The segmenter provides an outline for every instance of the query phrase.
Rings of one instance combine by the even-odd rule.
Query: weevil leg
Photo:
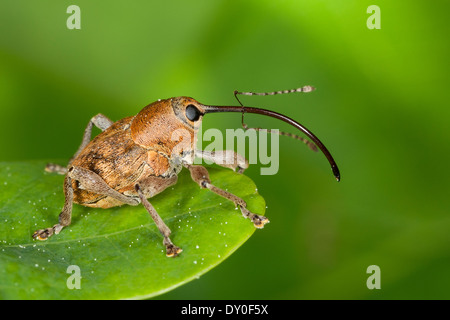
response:
[[[199,184],[202,188],[206,188],[223,197],[233,202],[240,207],[241,212],[245,218],[249,218],[253,223],[256,228],[263,228],[265,224],[269,222],[268,218],[264,216],[252,213],[246,207],[248,206],[244,200],[229,192],[219,188],[213,185],[210,180],[208,170],[204,167],[199,165],[195,165],[185,164],[185,167],[190,170],[191,176],[194,181]]]
[[[35,231],[32,237],[39,240],[45,240],[54,234],[58,234],[64,227],[70,225],[71,221],[72,206],[73,200],[73,195],[72,180],[70,176],[66,176],[64,183],[64,187],[65,201],[64,206],[59,216],[59,223],[50,228],[42,229]]]
[[[76,157],[86,146],[90,142],[92,133],[92,129],[94,125],[102,131],[103,131],[110,127],[114,122],[102,114],[97,114],[96,116],[92,117],[87,126],[84,132],[82,142],[77,151],[70,160],[68,166],[69,167],[72,162]],[[44,171],[50,172],[54,172],[63,175],[67,173],[67,168],[53,163],[48,163]]]
[[[244,157],[232,150],[214,151],[213,152],[200,150],[195,150],[195,156],[214,163],[223,167],[229,168],[239,173],[243,173],[247,169],[249,165],[248,160]]]
[[[62,166],[57,164],[52,163],[48,163],[46,166],[45,171],[48,172],[53,173],[57,173],[61,175],[65,175],[67,172],[67,167]]]
[[[90,141],[91,139],[93,125],[94,125],[102,131],[103,131],[110,127],[113,123],[114,122],[107,117],[102,114],[97,114],[96,116],[92,117],[87,126],[84,132],[82,142],[77,151],[69,162],[68,168],[69,167],[71,163],[86,146]]]
[[[164,238],[163,243],[166,248],[166,255],[169,257],[174,257],[181,253],[182,249],[174,245],[170,239],[171,230],[169,228],[164,222],[159,215],[155,209],[144,195],[139,184],[135,184],[135,189],[139,196],[142,204],[146,209],[149,213],[154,221],[160,232]]]
[[[140,202],[137,197],[129,196],[123,194],[110,187],[99,175],[92,171],[78,166],[71,166],[68,171],[68,176],[80,183],[79,188],[99,194],[108,196],[120,201],[126,204],[135,206],[139,204]]]
[[[131,196],[127,196],[109,187],[103,179],[97,174],[87,169],[76,166],[71,166],[64,181],[64,185],[65,203],[62,211],[59,216],[59,223],[50,228],[42,229],[35,231],[32,237],[39,240],[45,240],[54,234],[58,234],[62,229],[64,227],[70,225],[71,221],[72,206],[73,200],[73,193],[72,180],[77,180],[80,184],[80,188],[99,194],[109,196],[126,204],[137,206],[140,202],[139,198]]]

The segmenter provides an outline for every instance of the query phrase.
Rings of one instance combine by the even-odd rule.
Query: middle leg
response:
[[[182,252],[182,249],[178,247],[173,244],[170,238],[171,231],[167,225],[164,222],[155,209],[148,200],[145,196],[140,185],[136,183],[135,189],[138,194],[142,204],[146,209],[151,216],[155,223],[158,229],[164,238],[163,243],[166,247],[166,253],[167,257],[174,257],[178,255]]]

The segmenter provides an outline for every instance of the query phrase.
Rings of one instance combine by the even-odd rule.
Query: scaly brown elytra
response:
[[[238,99],[241,106],[222,106],[204,105],[189,97],[178,97],[157,101],[145,107],[135,116],[125,118],[115,122],[100,114],[93,117],[86,127],[81,145],[66,167],[48,163],[46,171],[65,174],[64,186],[65,202],[57,224],[52,227],[35,231],[32,238],[44,241],[54,234],[58,234],[62,229],[70,224],[73,202],[88,207],[109,208],[126,204],[134,206],[142,204],[151,216],[162,235],[167,257],[175,257],[183,250],[170,240],[171,231],[148,200],[177,182],[177,176],[184,166],[189,170],[192,178],[201,188],[205,188],[235,203],[240,209],[244,217],[250,219],[256,228],[262,228],[270,221],[265,217],[248,211],[245,201],[239,197],[217,187],[211,183],[208,172],[204,166],[194,164],[195,156],[242,173],[248,166],[248,161],[243,157],[232,150],[209,152],[196,149],[197,135],[204,115],[209,113],[226,112],[242,112],[242,125],[248,129],[243,121],[244,113],[255,113],[277,118],[290,124],[304,133],[315,145],[304,138],[290,134],[306,143],[314,150],[318,147],[328,159],[335,177],[339,182],[340,174],[337,166],[331,155],[318,138],[302,125],[288,117],[269,110],[243,106]],[[309,92],[315,89],[309,85],[297,89],[263,93],[239,92],[235,91],[235,95],[270,95],[294,92]],[[91,141],[91,132],[94,125],[103,131]],[[257,130],[265,130],[258,128],[250,128]]]

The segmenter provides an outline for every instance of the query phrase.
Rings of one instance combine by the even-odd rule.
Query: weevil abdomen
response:
[[[144,181],[153,184],[143,191],[146,196],[150,197],[155,195],[176,182],[176,176],[164,174],[170,170],[169,160],[158,152],[146,149],[136,144],[131,137],[130,125],[134,117],[130,117],[118,121],[94,138],[71,163],[71,167],[77,167],[86,169],[98,175],[108,186],[124,195],[139,197],[134,188],[136,184]],[[108,208],[124,204],[122,201],[87,190],[78,180],[72,179],[72,185],[74,192],[74,202],[85,206],[92,207]]]

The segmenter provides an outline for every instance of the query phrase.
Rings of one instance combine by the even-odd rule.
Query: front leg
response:
[[[265,224],[269,222],[268,218],[264,216],[258,215],[251,212],[246,208],[247,204],[244,200],[231,193],[217,187],[212,184],[211,183],[207,169],[203,166],[197,165],[184,164],[185,167],[190,170],[191,176],[194,181],[199,184],[202,188],[206,188],[219,195],[233,202],[240,207],[241,212],[245,218],[249,218],[253,223],[256,228],[263,228]]]
[[[231,150],[210,151],[196,150],[195,152],[195,156],[211,162],[224,167],[229,168],[240,173],[242,173],[248,168],[249,164],[247,159],[239,154]]]

